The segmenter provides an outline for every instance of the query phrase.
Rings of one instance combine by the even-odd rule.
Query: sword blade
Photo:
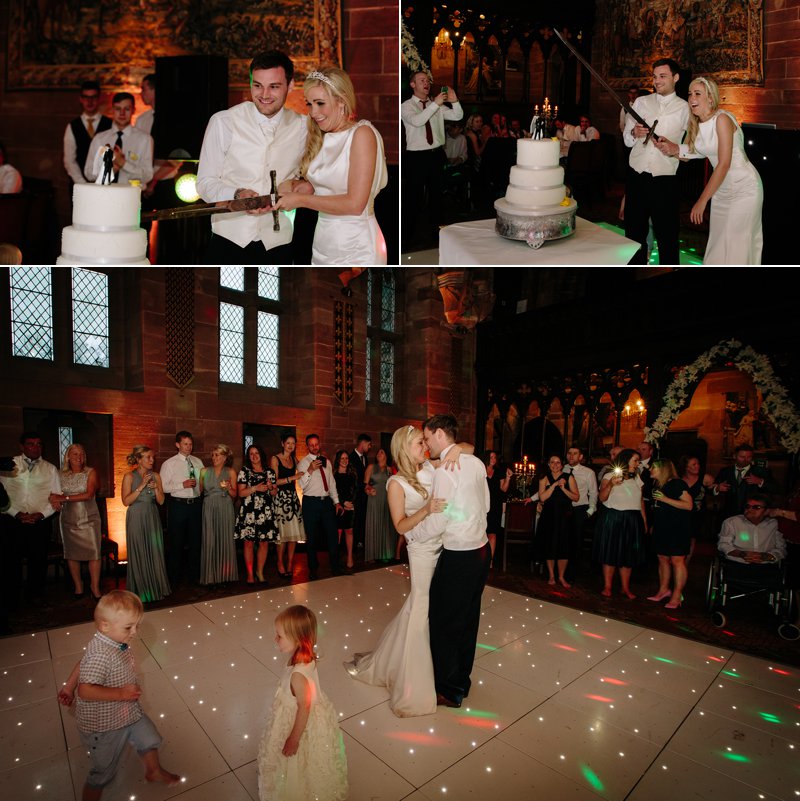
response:
[[[607,82],[577,50],[577,49],[566,40],[556,28],[554,28],[554,33],[568,49],[589,72],[624,110],[638,122],[650,131],[648,138],[652,136],[657,139],[659,138],[654,134],[654,127],[647,123],[632,107],[629,103],[623,100]]]
[[[218,205],[214,203],[198,204],[191,206],[178,207],[142,213],[140,218],[144,221],[179,219],[203,216],[214,214],[244,211],[262,208],[271,208],[277,198],[273,200],[271,195],[242,198],[229,201],[224,205]]]

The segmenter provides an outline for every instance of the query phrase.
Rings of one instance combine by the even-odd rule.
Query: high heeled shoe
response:
[[[673,603],[671,602],[664,605],[664,608],[672,610],[677,609],[682,605],[682,601],[678,601],[677,603]]]
[[[647,600],[655,602],[659,602],[667,598],[670,598],[672,594],[669,590],[665,592],[659,593],[653,596],[648,596]]]

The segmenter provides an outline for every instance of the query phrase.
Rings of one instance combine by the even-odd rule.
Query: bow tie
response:
[[[127,643],[120,643],[119,646],[119,650],[125,652],[129,647]]]

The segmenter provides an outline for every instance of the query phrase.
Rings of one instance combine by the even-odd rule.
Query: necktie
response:
[[[92,119],[88,119],[87,124],[87,132],[89,137],[92,138],[95,134],[95,128]]]
[[[430,120],[425,122],[425,128],[426,140],[429,145],[433,143],[433,135]],[[423,100],[421,102],[423,111],[429,101]]]
[[[25,461],[27,465],[29,471],[37,464],[39,460],[32,460],[26,457],[25,456]]]
[[[736,472],[736,478],[737,484],[741,483],[743,471],[743,469],[737,467]]]
[[[320,466],[320,473],[324,489],[326,493],[329,493],[329,489],[324,467]]]
[[[188,470],[188,475],[190,479],[195,479],[196,475],[194,466],[189,457],[186,457],[187,466]],[[192,494],[194,498],[195,492],[196,487],[192,487]]]
[[[115,144],[115,148],[119,148],[121,151],[123,146],[122,141],[123,134],[122,131],[117,131],[117,138]],[[116,183],[119,181],[119,171],[114,174],[113,182]]]

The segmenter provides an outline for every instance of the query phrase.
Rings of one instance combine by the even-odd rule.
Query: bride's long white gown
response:
[[[361,126],[368,126],[376,137],[377,145],[374,174],[368,202],[360,215],[335,215],[319,212],[313,243],[311,265],[353,265],[357,266],[384,265],[388,262],[385,241],[374,214],[374,198],[387,185],[388,175],[382,138],[378,131],[367,120],[360,120],[353,126],[344,130],[325,134],[321,149],[309,165],[306,177],[313,186],[315,194],[320,196],[341,195],[347,192],[350,163],[350,152],[354,134]]]
[[[428,617],[430,583],[442,548],[441,537],[433,541],[408,543],[408,553],[411,576],[411,589],[402,608],[384,631],[374,651],[366,654],[356,654],[354,661],[344,664],[351,675],[368,684],[387,687],[390,694],[390,707],[397,717],[409,717],[436,713],[437,708],[432,659],[430,649]],[[405,494],[405,514],[410,517],[427,502],[402,476],[392,476],[388,482],[400,482]],[[418,476],[422,485],[430,492],[434,470],[426,467]]]

